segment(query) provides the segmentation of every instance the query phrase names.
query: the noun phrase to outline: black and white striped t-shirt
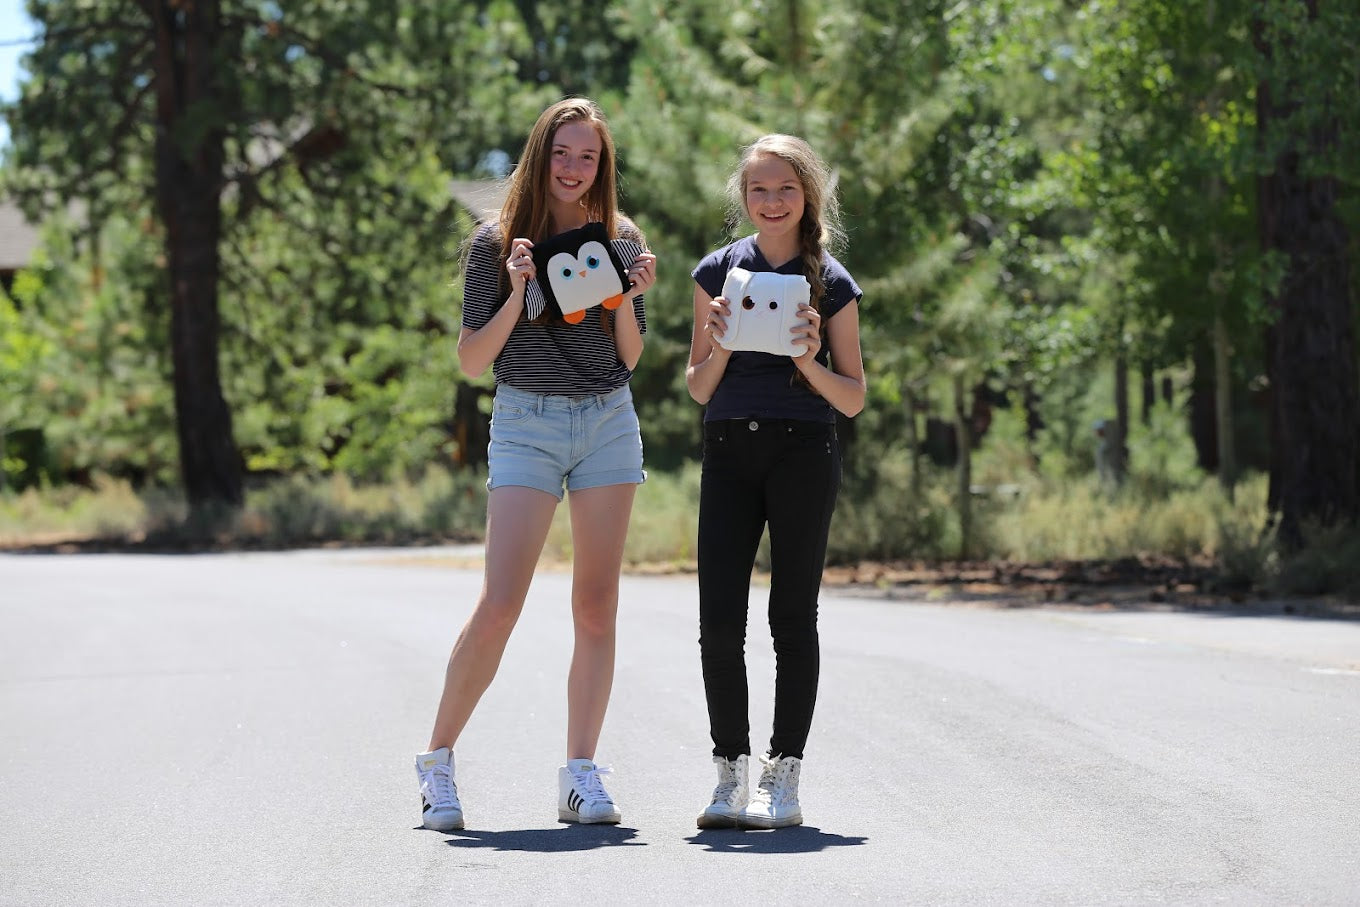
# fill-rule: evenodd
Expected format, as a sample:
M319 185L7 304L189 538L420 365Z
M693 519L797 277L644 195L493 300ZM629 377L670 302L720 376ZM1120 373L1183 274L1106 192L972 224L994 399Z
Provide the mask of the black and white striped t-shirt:
M602 394L625 386L632 373L619 358L613 337L605 333L596 310L591 310L584 321L575 325L559 322L531 323L520 318L493 364L494 380L527 392L566 395ZM471 242L464 275L462 327L475 331L486 325L506 300L498 283L504 267L499 227L494 222L479 227ZM633 304L640 331L646 332L644 297L638 295ZM623 230L625 238L632 238L634 230ZM614 312L606 312L607 319L614 320Z

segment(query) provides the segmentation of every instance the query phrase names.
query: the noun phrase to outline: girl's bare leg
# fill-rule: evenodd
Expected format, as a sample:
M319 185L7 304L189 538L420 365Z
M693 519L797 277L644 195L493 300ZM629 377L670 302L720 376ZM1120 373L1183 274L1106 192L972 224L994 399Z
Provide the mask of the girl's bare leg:
M507 642L523 608L532 577L548 533L557 503L555 496L530 487L504 486L489 491L484 584L477 604L452 650L428 750L453 746L497 670Z
M620 484L570 492L569 500L574 554L572 604L575 642L568 683L567 759L593 759L611 694L615 656L615 634L621 564L636 484Z

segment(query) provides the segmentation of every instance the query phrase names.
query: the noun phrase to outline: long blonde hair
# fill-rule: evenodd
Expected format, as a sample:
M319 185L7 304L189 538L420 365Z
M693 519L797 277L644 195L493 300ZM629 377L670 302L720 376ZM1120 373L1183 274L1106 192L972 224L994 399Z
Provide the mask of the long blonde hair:
M743 149L739 166L729 179L726 187L729 201L728 229L734 234L742 219L750 220L746 204L748 173L752 165L763 156L776 156L791 166L803 187L804 208L799 227L799 246L802 270L811 285L810 304L818 311L826 288L823 276L823 252L839 248L844 240L832 171L804 139L787 134L767 134Z

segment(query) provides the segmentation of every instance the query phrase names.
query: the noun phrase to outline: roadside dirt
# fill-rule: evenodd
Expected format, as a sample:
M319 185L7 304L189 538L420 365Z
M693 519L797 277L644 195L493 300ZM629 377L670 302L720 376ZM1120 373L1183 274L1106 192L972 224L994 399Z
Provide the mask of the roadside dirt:
M825 568L823 586L841 593L872 598L998 608L1048 607L1087 610L1196 610L1288 615L1360 620L1360 603L1332 597L1268 598L1249 588L1224 584L1210 565L1149 558L1123 558L1114 560L1025 563L1003 562L867 562ZM55 536L17 542L0 540L0 552L35 554L119 553L156 554L288 550L277 545L207 540L190 544L181 539L85 539ZM475 544L475 540L398 540L385 544L315 543L308 548L346 549L381 548L375 559L437 567L478 568L482 559L475 553L435 553L429 547ZM694 564L629 565L625 572L636 575L693 574ZM570 563L543 561L540 570L570 571ZM768 584L768 577L756 571L755 584Z

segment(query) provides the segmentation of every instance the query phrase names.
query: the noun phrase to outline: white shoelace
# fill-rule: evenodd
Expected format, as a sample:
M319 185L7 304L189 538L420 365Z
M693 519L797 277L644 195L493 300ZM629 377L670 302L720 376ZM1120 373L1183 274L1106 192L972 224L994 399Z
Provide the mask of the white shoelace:
M795 763L788 760L774 760L762 755L761 760L763 768L761 777L754 799L765 801L775 805L784 805L790 798L791 789L795 774Z
M727 761L725 765L720 766L720 778L719 783L714 792L712 802L713 804L724 803L728 802L737 790L738 786L738 779L736 765Z
M592 769L581 772L573 772L576 788L578 792L586 802L607 802L612 804L612 799L605 790L600 775L612 773L612 768L597 766Z
M422 786L422 792L434 808L438 809L455 807L456 802L455 792L456 787L453 781L451 766L444 764L436 764L425 774Z

